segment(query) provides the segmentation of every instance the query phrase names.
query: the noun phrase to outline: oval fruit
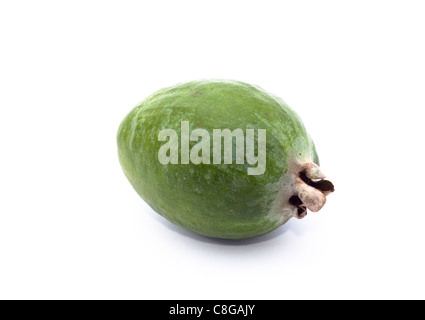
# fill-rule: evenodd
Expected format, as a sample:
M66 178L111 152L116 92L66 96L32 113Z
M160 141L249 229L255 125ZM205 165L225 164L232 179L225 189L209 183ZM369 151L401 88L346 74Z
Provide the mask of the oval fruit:
M181 84L160 90L149 97L130 112L121 124L117 136L119 157L124 173L138 194L158 213L174 223L199 234L211 237L234 239L251 237L267 233L282 225L292 217L303 218L307 209L316 212L325 204L327 194L334 191L332 183L324 179L314 145L297 114L280 99L256 86L236 81L204 80Z

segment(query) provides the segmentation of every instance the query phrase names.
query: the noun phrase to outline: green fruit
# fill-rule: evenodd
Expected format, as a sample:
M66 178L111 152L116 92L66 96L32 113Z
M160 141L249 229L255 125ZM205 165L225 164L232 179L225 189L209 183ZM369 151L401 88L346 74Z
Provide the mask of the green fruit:
M211 237L235 239L251 237L267 233L275 229L293 217L303 218L307 208L316 213L325 203L327 194L334 191L333 186L320 171L318 158L313 142L307 133L299 117L279 98L255 86L236 81L204 80L186 83L163 89L153 94L132 110L122 122L118 132L118 149L120 162L125 174L138 194L158 213L174 223L199 234ZM238 138L221 137L233 132Z

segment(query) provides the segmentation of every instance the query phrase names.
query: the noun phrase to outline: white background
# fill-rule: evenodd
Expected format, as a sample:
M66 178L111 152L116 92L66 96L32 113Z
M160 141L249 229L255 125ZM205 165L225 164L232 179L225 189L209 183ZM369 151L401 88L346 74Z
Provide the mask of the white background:
M181 1L1 1L0 11L0 299L57 299L360 299L424 298L425 274L424 152L425 64L425 4L421 1ZM325 207L317 214L310 213L304 220L293 220L267 236L239 242L210 240L193 234L171 224L155 213L137 196L122 172L117 158L116 133L120 122L130 110L152 92L169 85L202 78L234 79L256 84L280 96L300 115L317 146L323 170L337 187Z

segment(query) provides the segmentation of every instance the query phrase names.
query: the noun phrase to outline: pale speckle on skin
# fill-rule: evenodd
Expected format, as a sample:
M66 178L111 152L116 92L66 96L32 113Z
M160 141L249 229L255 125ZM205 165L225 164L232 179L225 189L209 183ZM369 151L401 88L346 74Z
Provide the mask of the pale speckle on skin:
M131 122L131 130L130 139L129 143L130 147L133 147L133 144L134 138L136 135L137 126L139 118L139 115L142 110L140 107L136 114L133 118Z

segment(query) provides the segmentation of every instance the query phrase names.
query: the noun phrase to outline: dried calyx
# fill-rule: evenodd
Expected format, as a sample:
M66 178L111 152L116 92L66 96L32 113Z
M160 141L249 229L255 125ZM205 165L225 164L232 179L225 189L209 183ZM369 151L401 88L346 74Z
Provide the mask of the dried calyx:
M307 163L302 166L298 176L295 179L295 189L294 195L289 198L289 204L296 207L296 210L294 216L300 219L304 218L307 213L307 208L313 212L317 212L323 207L326 202L326 196L334 191L334 186L330 181L324 180L325 176L320 170L318 166L313 163Z

